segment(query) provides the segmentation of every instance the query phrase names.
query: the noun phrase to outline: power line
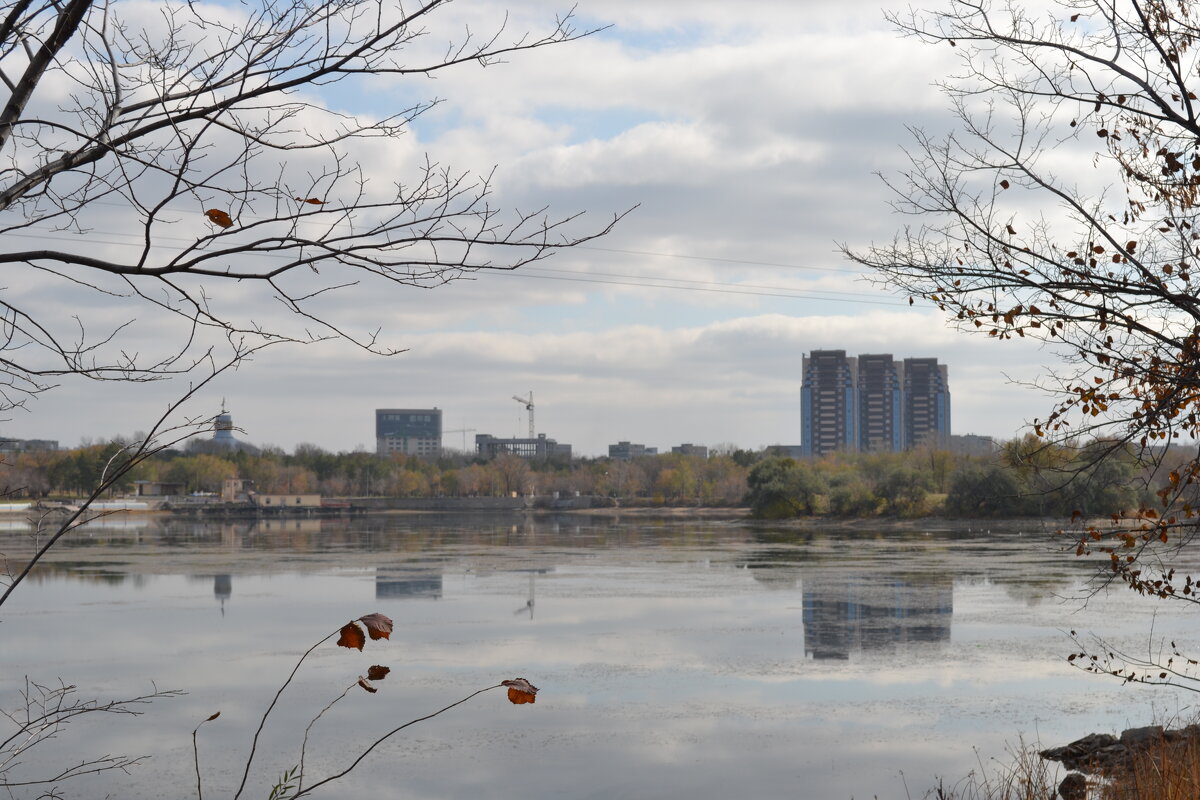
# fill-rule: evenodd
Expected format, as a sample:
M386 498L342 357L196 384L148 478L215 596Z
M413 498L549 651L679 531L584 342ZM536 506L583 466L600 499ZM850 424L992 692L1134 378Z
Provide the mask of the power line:
M473 279L481 275L498 274L537 279L656 289L669 289L792 299L821 300L832 302L852 302L903 307L905 303L882 299L863 293L816 289L801 290L788 287L688 279L664 276L570 270L538 266L525 266L517 270L493 270L483 269L470 273ZM708 257L580 246L585 249L636 255L650 255L695 260L705 260L767 267L809 269L849 274L835 268L809 267ZM77 241L78 236L53 232L43 234L10 232L8 237L44 240ZM134 246L133 242L88 236L87 242L122 247ZM155 240L188 243L193 240L182 237L158 236ZM141 241L141 236L111 232L107 236ZM285 254L259 253L260 257L282 260L288 258Z

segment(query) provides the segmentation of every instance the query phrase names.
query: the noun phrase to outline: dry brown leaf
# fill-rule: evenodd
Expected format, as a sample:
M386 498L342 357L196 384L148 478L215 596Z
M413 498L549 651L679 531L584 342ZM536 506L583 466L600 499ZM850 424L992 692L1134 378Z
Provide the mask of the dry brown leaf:
M221 712L217 711L206 719L205 721L211 721L216 719L220 716Z
M295 197L293 198L298 202L305 203L315 205L323 205L326 201L316 198L311 197L307 198Z
M503 680L500 685L508 687L508 699L514 704L533 704L536 700L536 695L538 688L529 683L525 678L517 678L519 679Z
M384 679L391 671L388 666L374 665L368 668L367 676L369 680L376 681Z
M376 640L381 638L390 639L390 634L393 629L393 621L388 617L379 613L374 613L358 618L366 627L371 639Z
M223 228L228 228L233 226L233 221L228 213L219 209L209 209L204 212L208 219L215 224Z
M1006 180L1002 180L998 183L1002 189L1007 189L1010 187L1010 183Z
M360 687L371 693L375 693L379 690L368 681L368 679L360 675L357 682Z
M352 621L341 628L340 637L337 642L337 646L362 650L366 641L366 636L362 630Z

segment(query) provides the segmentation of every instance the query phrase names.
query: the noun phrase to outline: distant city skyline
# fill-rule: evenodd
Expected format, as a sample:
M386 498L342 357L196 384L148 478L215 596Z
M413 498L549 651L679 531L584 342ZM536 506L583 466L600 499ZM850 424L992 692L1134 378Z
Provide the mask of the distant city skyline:
M899 37L882 14L906 8L903 2L753 3L730 15L726 5L655 0L587 0L577 7L580 29L611 26L579 42L529 52L483 70L473 63L442 74L437 81L397 79L358 93L342 85L305 98L345 112L379 117L424 98L444 98L387 149L371 141L351 146L376 183L391 181L425 160L479 174L494 172L495 207L587 213L571 230L592 231L614 214L638 206L609 236L515 272L485 273L427 291L363 283L327 298L327 309L354 332L407 350L392 358L376 358L347 343L271 347L209 386L184 412L211 418L226 395L246 441L290 449L305 442L331 450L375 449L372 411L383 407L442 408L446 430L471 428L503 438L527 433L525 411L510 398L535 392L539 430L589 456L622 439L662 448L678 443L797 444L800 354L817 349L938 354L955 376L955 430L1009 439L1050 408L1048 397L1029 386L1058 355L1030 341L997 342L952 331L941 312L870 283L836 248L889 240L906 220L890 212L888 191L875 175L903 169L909 125L936 133L952 123L932 80L956 70L955 52ZM57 439L63 445L146 430L190 380L132 385L68 379L0 424L0 434L22 439ZM553 23L554 7L482 1L448 6L430 21L429 42L507 24L506 31L541 31ZM21 303L66 320L86 306L120 323L132 314L118 297L59 283L22 269L5 286ZM213 303L265 325L295 320L253 288L206 285ZM180 332L141 321L127 331L131 349L151 352ZM94 238L98 258L132 235L114 215L114 229ZM38 248L37 237L72 234L34 229L28 247Z

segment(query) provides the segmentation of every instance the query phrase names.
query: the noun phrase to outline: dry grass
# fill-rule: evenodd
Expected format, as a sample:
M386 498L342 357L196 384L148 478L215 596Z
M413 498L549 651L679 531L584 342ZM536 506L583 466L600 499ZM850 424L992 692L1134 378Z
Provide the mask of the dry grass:
M1088 776L1088 800L1200 800L1200 741L1191 739L1177 742L1163 742L1134 757L1131 769L1109 779ZM924 795L924 800L1058 800L1057 787L1066 773L1059 765L1041 760L1036 750L1023 744L1006 763L995 762L990 768L981 763L980 768L951 786L942 781Z
M1163 742L1146 752L1134 757L1131 771L1102 786L1098 797L1102 800L1197 800L1200 796L1200 743L1193 739L1176 742Z
M1051 800L1055 798L1061 770L1057 764L1041 759L1035 749L1022 743L1006 762L992 761L990 765L980 762L979 768L952 785L947 785L940 778L937 786L925 794L925 800Z

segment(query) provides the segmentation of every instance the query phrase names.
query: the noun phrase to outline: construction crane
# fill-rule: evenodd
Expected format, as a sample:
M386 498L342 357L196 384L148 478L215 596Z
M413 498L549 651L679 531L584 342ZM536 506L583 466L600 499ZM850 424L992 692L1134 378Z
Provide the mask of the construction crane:
M528 413L529 439L535 439L534 408L533 394L531 389L528 398L523 398L519 396L515 395L511 398L524 405Z
M462 433L462 451L467 453L466 442L466 433L475 433L477 429L468 429L464 428L462 429L452 429L443 431L443 437L445 434L458 433Z

